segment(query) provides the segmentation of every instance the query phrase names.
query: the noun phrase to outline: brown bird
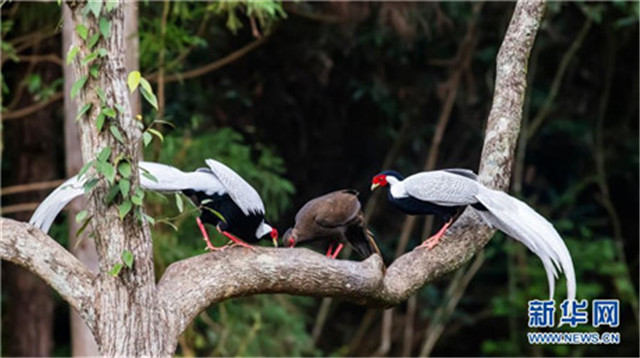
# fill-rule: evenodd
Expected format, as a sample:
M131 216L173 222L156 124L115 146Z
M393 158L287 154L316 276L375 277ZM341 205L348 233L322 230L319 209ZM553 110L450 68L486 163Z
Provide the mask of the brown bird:
M296 214L294 227L286 232L283 237L283 244L288 247L293 247L298 243L318 240L329 241L327 256L335 259L344 246L343 241L347 241L364 259L375 253L381 254L371 234L367 229L360 203L357 197L359 193L355 190L345 189L326 194L308 201Z

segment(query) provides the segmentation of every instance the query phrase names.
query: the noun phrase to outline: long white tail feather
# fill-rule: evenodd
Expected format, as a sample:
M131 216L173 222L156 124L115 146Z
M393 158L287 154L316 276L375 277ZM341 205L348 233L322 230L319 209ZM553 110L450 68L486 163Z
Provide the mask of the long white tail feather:
M553 299L555 288L555 280L558 276L558 271L564 272L566 278L567 292L567 297L570 301L575 299L576 284L575 273L571 257L564 242L552 224L525 203L503 192L492 190L483 187L476 196L479 202L486 207L488 211L476 210L490 226L500 230L515 239L521 242L540 258L546 271L550 293L550 298Z
M216 192L220 192L224 190L222 184L211 173L198 171L194 172L183 172L173 167L163 164L148 162L140 162L139 165L140 180L142 189L163 192L175 192L187 189L203 191L210 195ZM83 186L85 182L85 178L79 180L76 175L66 181L52 192L38 207L30 219L29 223L39 228L44 232L48 232L54 220L61 210L70 202L74 199L84 194ZM145 170L150 174L157 179L157 181L151 180L142 174Z
M30 219L29 223L45 232L48 232L57 214L70 202L77 197L81 196L84 192L83 190L84 180L78 180L78 176L74 176L66 181L58 187L50 194L45 199L38 207Z

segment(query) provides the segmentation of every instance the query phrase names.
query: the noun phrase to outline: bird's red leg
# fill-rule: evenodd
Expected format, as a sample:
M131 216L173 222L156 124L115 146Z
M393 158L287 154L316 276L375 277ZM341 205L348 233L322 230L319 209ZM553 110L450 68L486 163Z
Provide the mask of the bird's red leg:
M225 231L221 230L217 227L218 231L225 236L234 242L234 243L229 246L229 247L238 246L242 246L250 249L254 249L254 247L246 243L240 239L229 233Z
M335 259L344 246L344 244L342 243L340 243L331 257L333 259Z
M196 221L201 232L203 236L203 240L206 242L207 246L204 250L217 251L215 250L220 250L220 248L217 248L211 243L206 230L200 218L198 217L197 216Z
M453 221L453 219L450 219L450 220L446 222L440 230L434 235L423 242L419 247L425 247L429 250L433 249L439 242L440 239L444 234Z
M330 244L326 254L327 257L331 257L332 256L333 244Z

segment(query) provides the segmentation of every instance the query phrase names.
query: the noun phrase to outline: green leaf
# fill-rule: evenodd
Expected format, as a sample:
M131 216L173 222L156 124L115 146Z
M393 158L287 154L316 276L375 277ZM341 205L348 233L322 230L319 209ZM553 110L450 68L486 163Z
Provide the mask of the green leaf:
M111 154L111 148L107 146L100 151L100 152L97 157L99 162L106 162L110 156Z
M111 108L103 108L102 111L103 114L113 119L114 118L116 117L116 113L115 109Z
M119 192L119 186L115 185L114 185L110 187L108 192L106 196L105 197L105 204L108 205L114 200Z
M117 127L115 125L111 125L109 129L112 134L120 143L124 143L124 139L121 133Z
M119 210L119 216L121 220L129 213L132 208L132 203L130 200L126 200L121 204L120 204L118 208Z
M141 78L141 73L138 71L131 71L128 75L127 82L130 92L134 92L137 88L140 82Z
M161 143L164 139L163 135L158 131L154 129L150 128L148 128L148 132L150 132L152 134L157 136L160 139Z
M123 267L123 264L121 263L116 263L113 267L109 272L110 275L114 277L117 277Z
M127 198L129 196L130 186L130 181L126 179L123 179L119 181L119 186L121 194L123 198Z
M95 161L91 160L83 165L83 166L78 174L78 178L82 178L82 176L90 169L94 162Z
M97 131L100 132L102 131L104 124L105 120L105 116L103 113L99 113L96 119L96 123Z
M79 48L74 45L75 46L71 46L67 54L67 58L66 63L68 65L72 62L78 53L79 52Z
M105 8L107 12L111 12L116 6L117 5L117 1L113 0L106 0L105 3Z
M81 65L85 66L96 59L98 55L96 52L93 52L88 55L81 61Z
M146 147L152 140L152 135L148 132L146 130L143 134L143 138L144 146Z
M96 51L100 57L105 57L108 53L108 51L104 48L100 48L96 50Z
M169 226L175 230L177 233L178 229L177 226L172 223L169 221L165 219L162 219L157 222L162 223L163 223Z
M98 33L96 34L95 34L89 39L88 44L88 48L91 50L97 43L100 37L100 34Z
M87 103L80 109L76 117L76 120L80 119L92 106L92 103Z
M72 85L71 92L71 98L75 98L78 92L83 88L87 81L87 76L85 75L80 78Z
M183 202L181 197L179 193L175 193L175 199L176 205L180 213L182 213L184 210Z
M84 221L80 228L76 231L75 236L77 237L81 235L84 231L90 222L93 217L92 215L91 217L90 217Z
M76 31L80 37L84 40L86 40L88 35L88 30L84 25L80 24L79 23L76 27Z
M125 178L130 178L131 174L131 163L127 161L121 161L118 166L118 172Z
M99 74L99 67L97 64L93 64L95 65L90 66L89 72L92 77L97 79Z
M134 257L131 251L125 249L122 253L121 256L124 263L128 268L132 268L134 260Z
M77 223L79 223L85 219L88 215L88 211L86 210L82 210L76 215L75 219Z
M212 199L205 199L203 200L202 200L200 204L203 205L205 205L213 201Z
M141 197L133 195L131 198L132 203L139 206L142 206L143 202Z
M109 20L104 17L100 17L99 24L99 26L100 32L105 39L109 38L111 26Z
M86 10L89 12L93 13L97 20L98 17L99 19L101 8L102 10L102 0L89 0L86 4Z
M158 179L147 171L145 170L143 170L142 173L142 175L150 180L151 180L157 183L158 181Z
M157 99L151 87L151 86L147 80L143 78L140 79L141 88L141 92L143 96L147 101L150 105L151 105L157 110L158 110L158 106Z
M124 113L125 109L123 106L117 103L114 105L116 108L121 114Z
M96 91L100 99L103 106L106 101L106 96L102 88L97 88L97 90Z
M98 184L99 180L96 178L91 178L91 179L84 183L83 188L85 194L87 194Z
M219 218L224 222L227 222L223 215L217 211L211 208L205 206L203 209L208 211L210 212Z
M98 162L96 166L96 170L100 173L112 184L115 178L116 172L115 168L110 164L112 163L104 162Z
M148 224L155 225L155 220L152 216L148 215L145 213L143 213L144 218L150 223Z

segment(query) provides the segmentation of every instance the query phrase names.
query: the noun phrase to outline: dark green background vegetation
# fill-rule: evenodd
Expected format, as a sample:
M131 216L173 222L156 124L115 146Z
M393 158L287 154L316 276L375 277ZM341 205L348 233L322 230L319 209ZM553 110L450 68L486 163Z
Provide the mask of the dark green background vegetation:
M423 169L453 74L461 66L455 58L472 16L470 3L269 3L250 5L264 44L223 68L196 77L167 83L160 114L174 126L159 126L166 139L148 146L144 157L193 171L209 156L229 163L258 189L266 203L268 217L282 233L291 225L296 211L308 199L342 187L358 188L364 205L369 199L368 183L387 157L393 159L389 168L409 174ZM527 130L525 156L516 160L512 191L553 222L568 245L576 268L579 298L618 298L621 302L620 346L530 346L526 341L528 299L548 297L547 284L540 261L519 244L499 234L485 247L485 260L450 317L432 354L444 356L509 355L638 356L638 2L560 3L549 3L530 61L530 77L523 127ZM381 313L343 302L333 302L323 331L315 341L311 334L322 300L271 294L228 301L206 309L184 333L177 354L231 356L372 355L380 343ZM255 40L245 5L234 4L140 2L139 6L140 70L146 78L163 66L166 77L204 66ZM21 56L51 54L61 57L60 6L53 4L5 3L2 8L2 106L5 113L40 102L62 91L62 67L49 61L25 61ZM473 37L471 65L463 71L435 168L464 167L477 170L483 138L483 127L491 105L496 56L513 8L513 3L486 3L481 10ZM22 165L16 153L56 150L58 160L44 166L57 178L64 178L62 101L57 101L31 116L3 122L2 186L21 184L16 179ZM194 222L195 209L180 215L172 199L150 198L147 210L157 218L167 218L179 231L161 222L154 225L154 250L158 275L173 261L202 253L204 246ZM419 291L413 325L412 354L418 354L436 312L448 302L448 277ZM387 262L392 262L405 217L380 200L369 222ZM68 307L58 297L55 310L55 355L70 355ZM401 304L395 311L389 356L401 355L408 308ZM22 51L11 42L35 31L43 33L37 44ZM3 198L5 204L42 200L47 191ZM63 215L51 232L54 238L66 243L66 220ZM3 291L2 304L5 312L21 305ZM422 219L413 232L408 250L420 243ZM3 321L3 332L19 328L19 323ZM27 120L35 130L25 141ZM144 105L145 119L157 114ZM565 296L563 280L555 297ZM588 325L575 330L593 330Z

